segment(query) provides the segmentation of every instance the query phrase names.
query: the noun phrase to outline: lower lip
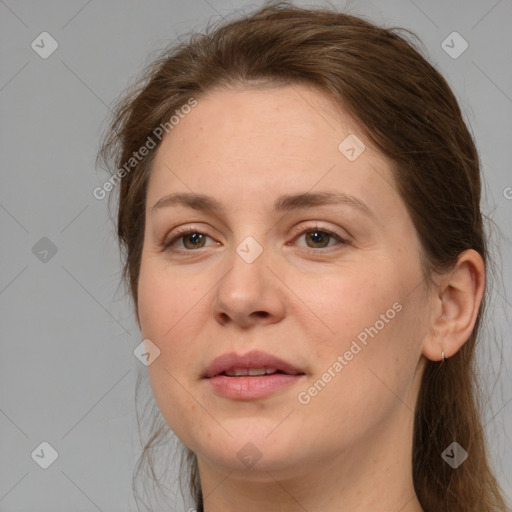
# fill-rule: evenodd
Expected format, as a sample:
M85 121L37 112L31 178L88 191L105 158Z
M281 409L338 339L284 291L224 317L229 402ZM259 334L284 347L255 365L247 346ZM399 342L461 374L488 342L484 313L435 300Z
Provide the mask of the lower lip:
M272 375L258 376L229 377L224 375L219 375L207 379L216 394L232 399L239 400L248 400L266 397L299 381L305 375L270 374Z

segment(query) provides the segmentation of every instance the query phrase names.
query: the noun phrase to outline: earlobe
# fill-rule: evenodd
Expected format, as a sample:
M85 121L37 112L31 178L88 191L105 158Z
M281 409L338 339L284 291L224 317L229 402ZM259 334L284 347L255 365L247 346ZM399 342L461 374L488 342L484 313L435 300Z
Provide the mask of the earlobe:
M422 354L430 360L439 361L451 357L458 352L471 335L475 324L483 297L485 286L485 266L482 258L479 253L471 249L461 253L455 266L451 271L440 277L437 287L438 292L429 336L422 349Z

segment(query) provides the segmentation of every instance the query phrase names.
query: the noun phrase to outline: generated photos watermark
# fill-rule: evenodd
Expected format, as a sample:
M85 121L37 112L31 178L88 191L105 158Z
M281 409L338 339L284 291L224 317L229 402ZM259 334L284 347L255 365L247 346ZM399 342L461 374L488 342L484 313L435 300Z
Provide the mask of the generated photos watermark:
M299 403L303 405L309 404L313 398L319 394L349 363L358 354L366 347L369 341L379 334L392 319L403 309L402 303L396 302L385 313L380 314L379 318L373 325L362 330L352 342L349 349L342 355L338 355L336 359L314 384L307 389L298 393L297 398Z
M153 149L157 146L157 143L161 141L164 135L170 133L180 122L183 119L190 113L192 108L196 107L198 103L196 99L192 97L171 116L169 120L161 124L153 130L152 134L147 137L145 143L140 147L138 151L134 151L131 157L107 180L100 187L96 187L93 191L93 195L96 199L101 200L107 196L107 193L114 189L127 174L136 167L138 163L142 161L149 153Z

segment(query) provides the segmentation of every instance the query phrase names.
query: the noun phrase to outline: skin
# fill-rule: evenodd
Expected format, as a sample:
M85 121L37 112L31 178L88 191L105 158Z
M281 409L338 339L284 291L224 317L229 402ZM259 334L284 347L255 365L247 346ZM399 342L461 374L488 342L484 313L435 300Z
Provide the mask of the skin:
M413 489L411 459L414 410L426 357L435 360L453 355L467 339L473 327L484 288L484 265L475 251L464 252L452 272L435 278L435 286L427 287L420 261L421 247L416 230L397 191L389 163L366 139L357 122L341 110L325 93L304 85L282 87L218 89L198 98L198 105L165 137L157 152L148 186L145 234L138 289L138 313L142 335L160 348L160 355L148 368L153 393L164 418L180 440L197 454L206 511L262 510L385 511L417 512L422 510ZM256 348L287 360L306 373L301 382L262 399L247 401L233 400L215 395L200 374L214 358L227 352L245 353ZM366 203L371 215L349 205L328 205L275 214L271 211L274 200L282 194L319 191L344 192ZM312 386L351 346L354 340L398 302L402 309L355 355L308 404L299 403L297 395ZM180 205L150 210L161 197L174 192L191 192L211 195L223 204L223 212L217 216ZM367 147L355 161L349 161L337 147L350 134L355 134ZM257 259L249 265L235 249L249 235L264 249ZM161 245L175 236L177 227L189 227L208 236L199 242L184 236L165 252ZM255 465L247 468L236 455L246 443L253 443L261 457ZM315 244L307 235L317 228L334 231L345 243L327 235Z

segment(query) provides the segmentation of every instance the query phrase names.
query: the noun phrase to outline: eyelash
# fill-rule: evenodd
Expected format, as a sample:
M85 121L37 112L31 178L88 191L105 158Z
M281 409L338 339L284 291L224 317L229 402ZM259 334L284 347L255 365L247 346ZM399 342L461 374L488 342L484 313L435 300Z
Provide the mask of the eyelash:
M294 240L296 240L305 234L318 232L317 233L326 234L333 238L335 238L339 243L332 246L328 246L324 248L314 248L301 246L306 250L315 253L322 252L326 252L326 250L331 249L337 245L347 245L348 241L336 233L328 229L317 226L311 226L301 230L294 235ZM196 234L204 235L210 238L206 233L192 227L188 227L177 231L171 240L165 241L165 238L161 245L162 252L191 253L199 250L203 248L194 249L173 249L172 246L177 241L188 235L195 233Z

